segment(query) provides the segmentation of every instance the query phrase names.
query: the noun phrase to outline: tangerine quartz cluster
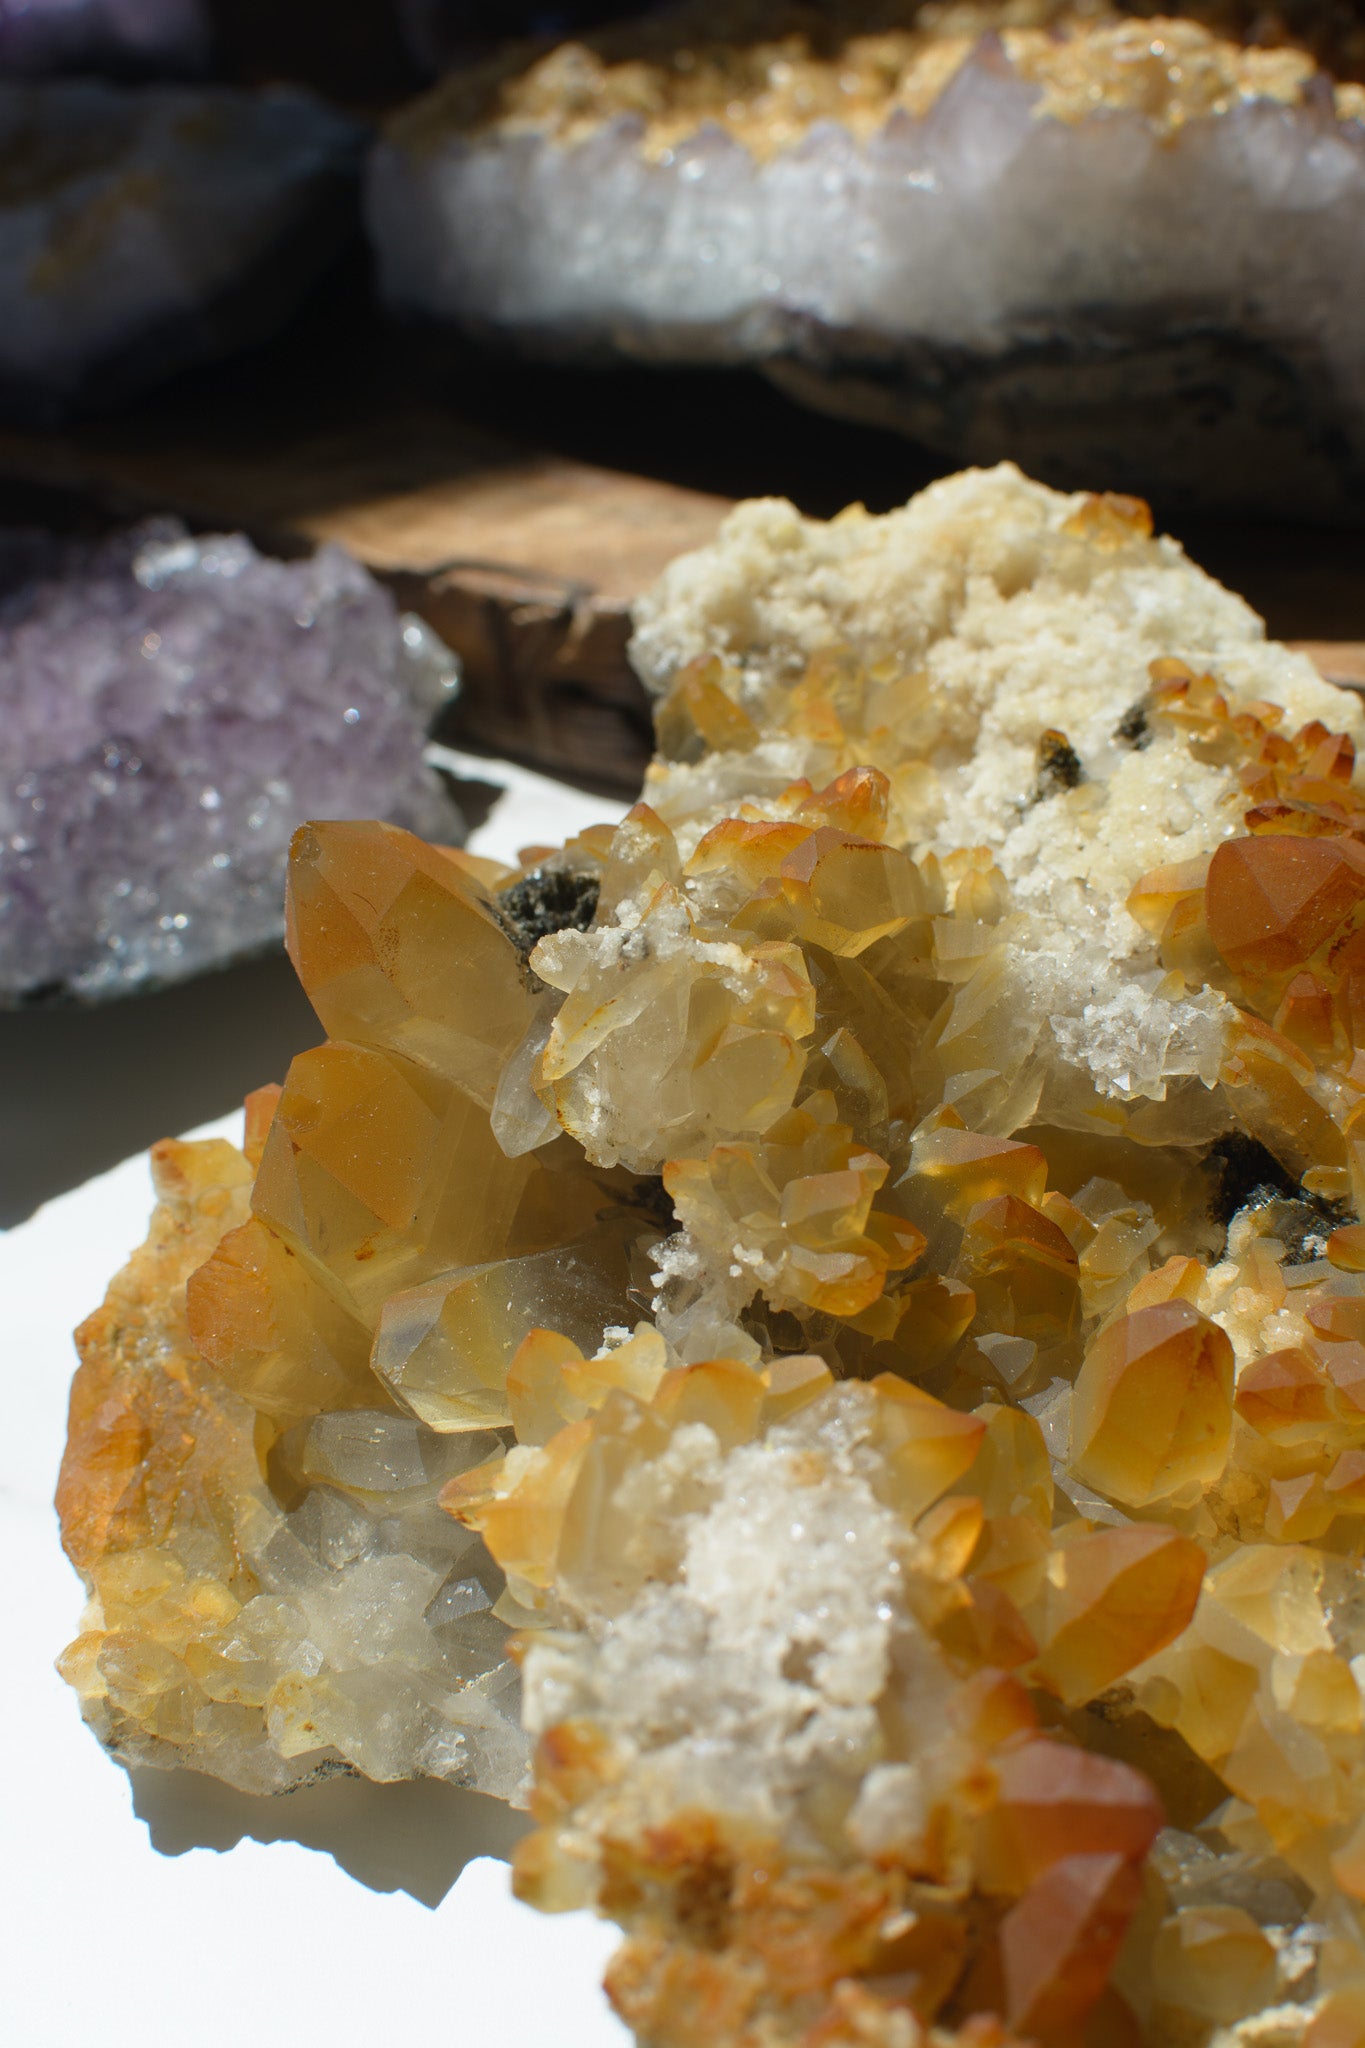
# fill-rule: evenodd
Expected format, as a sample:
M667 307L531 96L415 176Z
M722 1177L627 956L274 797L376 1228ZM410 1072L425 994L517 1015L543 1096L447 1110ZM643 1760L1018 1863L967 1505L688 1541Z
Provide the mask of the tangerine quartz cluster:
M781 502L747 504L639 604L633 657L658 698L659 755L630 816L508 870L376 824L306 827L292 854L289 946L329 1038L249 1105L247 1145L162 1147L154 1234L84 1330L60 1507L92 1604L64 1665L100 1735L126 1760L189 1764L267 1790L331 1769L438 1774L516 1795L533 1744L518 1888L548 1910L591 1903L627 1929L608 1988L649 2048L1357 2048L1365 2039L1365 1268L1365 806L1353 775L1362 712L1185 558L1132 499L1054 494L1007 468L949 478L891 515L809 522Z

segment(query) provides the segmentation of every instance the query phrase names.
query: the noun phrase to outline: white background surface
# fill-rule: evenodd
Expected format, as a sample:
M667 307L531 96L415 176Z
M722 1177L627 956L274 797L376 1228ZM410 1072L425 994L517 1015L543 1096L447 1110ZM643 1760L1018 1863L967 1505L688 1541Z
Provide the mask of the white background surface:
M51 1202L0 1240L6 1391L0 1440L0 1624L4 1666L0 1688L0 2039L10 2048L314 2048L388 2048L418 2040L449 2048L623 2048L628 2038L597 1987L615 1932L583 1914L547 1920L511 1900L505 1864L477 1852L507 1849L516 1825L495 1803L430 1784L379 1789L343 1780L280 1800L251 1801L189 1774L142 1773L136 1790L90 1735L51 1661L78 1628L80 1584L60 1552L51 1504L74 1356L68 1335L145 1232L151 1185L141 1156ZM623 809L499 764L479 763L509 788L471 845L505 859L522 843L554 841Z

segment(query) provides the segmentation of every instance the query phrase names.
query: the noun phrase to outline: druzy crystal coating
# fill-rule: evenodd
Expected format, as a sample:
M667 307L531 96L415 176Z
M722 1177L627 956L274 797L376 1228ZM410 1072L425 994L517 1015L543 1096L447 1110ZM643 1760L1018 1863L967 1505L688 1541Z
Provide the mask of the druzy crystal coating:
M516 1853L517 1889L547 1911L592 1904L626 1930L608 1985L617 2009L650 2048L1355 2048L1365 2025L1365 1602L1365 1307L1360 706L1280 646L1125 498L1061 497L1007 468L946 479L894 514L811 522L776 500L740 506L713 546L676 563L638 607L634 660L659 699L660 753L630 816L508 870L380 825L309 825L291 856L289 945L329 1038L248 1105L246 1144L161 1147L154 1232L83 1331L60 1508L92 1605L63 1663L97 1732L122 1756L280 1788L327 1769L439 1774L526 1799L536 1826Z
M1356 10L1195 1L1161 7L1110 0L972 0L948 6L857 0L826 10L774 0L708 2L511 55L449 79L394 120L369 162L367 207L385 294L397 309L533 352L588 359L757 364L800 399L901 430L958 461L1014 456L1066 484L1108 480L1209 501L1353 516L1365 457L1365 334L1337 281L1360 270L1365 209L1365 57Z
M398 615L389 594L338 547L289 564L261 556L242 535L192 537L173 521L154 521L94 543L15 531L0 538L0 664L6 710L0 733L0 1005L70 994L92 1001L180 978L279 942L288 838L301 819L374 812L398 818L435 838L459 837L462 820L421 758L428 725L455 688L454 661L418 621Z

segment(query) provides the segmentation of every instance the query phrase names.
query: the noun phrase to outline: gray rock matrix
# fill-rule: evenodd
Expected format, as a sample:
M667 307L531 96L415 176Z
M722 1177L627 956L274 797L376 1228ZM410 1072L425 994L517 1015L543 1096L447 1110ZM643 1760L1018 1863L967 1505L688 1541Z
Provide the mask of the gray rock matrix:
M175 521L158 520L93 543L23 531L0 537L0 1006L71 996L91 1002L179 979L278 943L282 933L285 862L291 832L304 819L379 815L447 843L461 837L461 818L421 756L428 726L455 689L455 662L418 620L399 616L388 592L337 546L290 564L264 557L241 535L192 538Z

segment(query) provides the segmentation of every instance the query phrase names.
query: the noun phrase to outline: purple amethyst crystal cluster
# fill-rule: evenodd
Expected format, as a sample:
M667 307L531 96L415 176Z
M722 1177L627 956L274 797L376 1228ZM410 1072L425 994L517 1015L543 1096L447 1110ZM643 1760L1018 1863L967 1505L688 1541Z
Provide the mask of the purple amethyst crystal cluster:
M447 843L461 837L462 821L422 756L428 726L455 689L454 660L419 621L398 615L389 593L341 549L325 545L310 559L286 564L260 555L243 535L192 538L175 522L159 520L94 543L29 533L0 536L0 988L0 1004L11 1006L66 994L93 1001L181 978L266 947L281 938L285 858L291 832L303 819L382 815Z

